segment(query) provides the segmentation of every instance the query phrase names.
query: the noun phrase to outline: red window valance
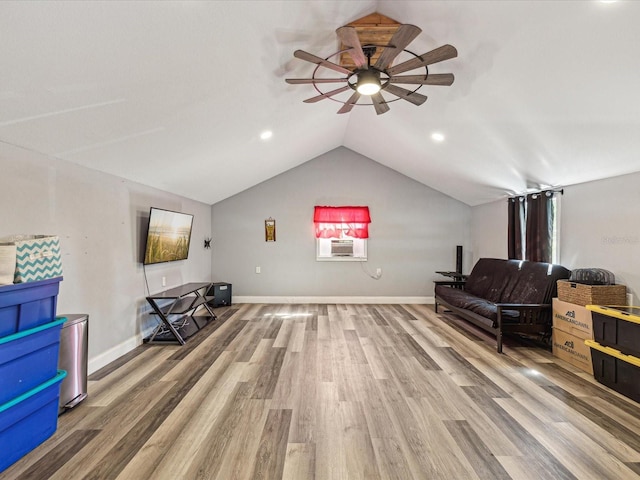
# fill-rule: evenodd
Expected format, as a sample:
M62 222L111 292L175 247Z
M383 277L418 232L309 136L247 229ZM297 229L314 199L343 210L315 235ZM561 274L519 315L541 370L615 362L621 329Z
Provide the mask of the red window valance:
M371 221L368 207L364 206L343 206L339 207L319 206L315 206L314 215L315 233L317 238L341 238L341 233L350 237L357 238L368 238L368 225Z

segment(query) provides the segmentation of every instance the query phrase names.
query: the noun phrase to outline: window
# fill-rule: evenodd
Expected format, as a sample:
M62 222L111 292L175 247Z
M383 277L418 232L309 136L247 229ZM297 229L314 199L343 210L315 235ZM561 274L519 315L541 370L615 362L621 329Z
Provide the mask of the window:
M350 237L344 233L342 233L342 236L337 239L331 238L316 238L316 260L321 261L367 261L367 239L362 239ZM340 230L344 232L347 230Z
M551 263L559 263L559 198L554 191L550 190L517 197L508 198L508 257L512 259L536 261Z
M371 220L368 207L329 207L315 206L314 219L316 242L316 260L321 261L367 261L367 254L368 226Z

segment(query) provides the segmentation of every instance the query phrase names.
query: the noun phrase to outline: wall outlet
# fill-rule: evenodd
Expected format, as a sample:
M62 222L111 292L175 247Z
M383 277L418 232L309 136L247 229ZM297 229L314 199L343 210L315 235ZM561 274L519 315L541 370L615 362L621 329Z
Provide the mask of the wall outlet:
M161 280L162 280L162 287L165 287L166 285L166 277L163 276Z
M260 274L261 272L261 268L260 266L256 266L255 268L255 272L256 274Z
M382 274L382 270L381 268L377 268L376 271L376 276L380 277Z

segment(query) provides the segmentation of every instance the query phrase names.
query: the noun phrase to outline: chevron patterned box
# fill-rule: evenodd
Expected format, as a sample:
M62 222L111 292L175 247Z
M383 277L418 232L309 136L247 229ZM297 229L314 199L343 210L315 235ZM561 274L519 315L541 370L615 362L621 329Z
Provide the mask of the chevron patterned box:
M56 236L35 235L31 236L16 237L16 269L14 283L19 283L35 281L62 276L62 269L59 238Z

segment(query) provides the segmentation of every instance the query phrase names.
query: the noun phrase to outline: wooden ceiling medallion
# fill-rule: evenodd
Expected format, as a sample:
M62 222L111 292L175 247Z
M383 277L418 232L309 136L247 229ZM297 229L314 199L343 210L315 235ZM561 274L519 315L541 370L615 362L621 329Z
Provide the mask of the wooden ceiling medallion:
M394 33L397 31L401 24L395 20L378 13L373 13L346 25L355 28L362 45L388 45ZM339 64L344 67L350 69L356 68L351 56L346 51L340 55ZM375 64L384 48L379 46L371 58L371 65ZM339 50L343 50L347 48L344 44L340 44Z

